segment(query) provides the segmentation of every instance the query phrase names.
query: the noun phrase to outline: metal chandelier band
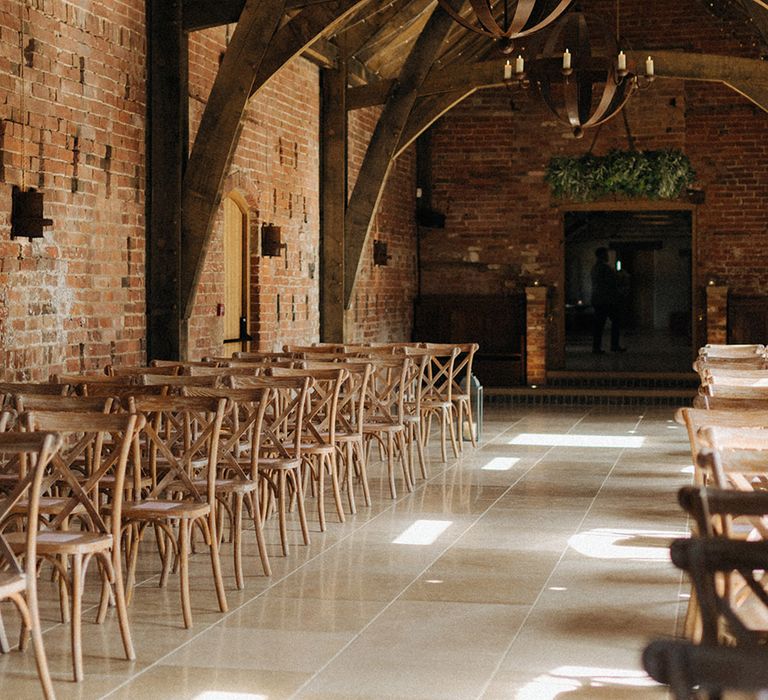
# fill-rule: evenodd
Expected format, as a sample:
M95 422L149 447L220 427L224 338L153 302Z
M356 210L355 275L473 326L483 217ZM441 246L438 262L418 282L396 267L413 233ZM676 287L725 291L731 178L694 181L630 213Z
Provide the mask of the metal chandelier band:
M466 18L452 8L448 0L438 0L439 5L458 23L471 31L491 37L499 42L499 49L506 54L513 50L513 40L533 34L547 26L563 14L573 0L502 0L493 7L492 0L469 0L476 21ZM501 24L496 17L497 13L501 15Z

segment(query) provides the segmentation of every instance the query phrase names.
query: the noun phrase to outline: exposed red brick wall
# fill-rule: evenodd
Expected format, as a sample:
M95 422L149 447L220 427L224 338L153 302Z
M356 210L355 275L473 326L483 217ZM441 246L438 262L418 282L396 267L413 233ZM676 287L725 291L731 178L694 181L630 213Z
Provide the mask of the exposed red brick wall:
M553 200L543 176L551 156L583 154L591 148L596 155L629 145L622 116L575 141L565 126L556 121L534 91L515 88L477 92L441 119L432 129L432 207L446 214L446 229L430 231L421 241L423 293L494 294L520 289L536 280L551 287L552 314L549 320L549 366L557 366L562 358L563 213L569 206ZM765 213L768 202L768 115L722 85L658 79L651 88L632 97L625 111L637 149L679 148L688 154L698 175L696 183L706 191L706 203L696 206L695 221L698 252L697 274L700 286L711 276L742 294L768 292L768 254ZM756 57L760 42L740 23L715 17L697 5L696 10L654 0L641 13L623 7L622 33L635 48L661 46ZM616 5L590 2L586 9L598 8L611 19ZM648 17L653 17L653 36L647 35Z
M319 290L319 81L318 68L302 58L289 64L262 89L249 105L223 195L234 190L248 202L251 257L250 331L254 338L253 349L276 350L286 343L304 343L319 339ZM223 301L222 221L220 214L206 262L190 326L190 356L229 353L230 349L222 344L223 320L215 315L216 305ZM193 138L214 80L220 54L225 45L225 28L193 33L190 43L190 119ZM262 223L274 223L282 228L282 240L288 245L280 257L261 257L260 231Z
M24 3L18 0L0 5L0 272L0 348L3 378L45 379L51 373L100 367L109 362L138 363L144 359L144 186L145 52L143 0L75 2L64 1ZM11 188L23 182L45 192L45 215L55 221L41 240L10 239ZM20 25L23 29L24 61L20 55Z
M372 228L368 244L363 252L361 270L351 308L346 314L346 333L349 342L378 342L410 340L413 320L413 302L416 292L417 273L416 268L416 228L414 215L416 204L415 154L412 147L397 160L391 170ZM348 125L349 137L348 153L349 165L348 181L350 194L358 176L367 145L376 123L380 109L360 109L350 113ZM386 266L373 265L373 240L378 240L387 244L387 252L390 258Z
M278 349L287 343L307 343L319 340L319 69L301 58L289 64L261 90L249 107L224 192L235 190L248 200L251 226L251 332L256 339L253 347L264 350ZM387 241L392 259L387 267L372 266L372 242L365 251L362 271L352 309L347 314L347 332L349 341L402 339L411 337L412 303L415 288L414 159L407 153L394 167L372 230L372 238ZM220 216L206 261L190 327L190 349L193 357L230 351L222 343L222 322L214 312L223 295L221 225ZM214 79L219 56L224 47L225 28L192 34L190 49L191 128L193 137ZM350 115L350 188L354 182L378 116L378 110L360 110ZM282 226L282 236L288 247L281 257L260 257L260 226L264 221Z

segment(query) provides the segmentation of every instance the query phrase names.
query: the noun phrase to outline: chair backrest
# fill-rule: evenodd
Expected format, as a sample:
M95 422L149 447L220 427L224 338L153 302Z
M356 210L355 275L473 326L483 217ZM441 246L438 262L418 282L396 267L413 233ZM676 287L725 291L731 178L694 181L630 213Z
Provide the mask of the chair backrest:
M157 396L138 395L127 398L127 407L131 414L141 414L147 419L143 433L146 443L144 452L149 462L148 466L151 474L158 474L164 469L164 473L152 487L149 498L159 498L172 485L180 483L185 491L196 501L207 501L213 510L215 506L215 483L219 444L223 420L227 407L227 399L221 397ZM202 477L206 480L206 493L201 493L194 481Z
M701 469L712 473L716 485L721 488L735 488L747 491L753 490L753 477L765 475L765 463L768 458L768 427L744 427L714 426L701 428L698 435L702 448L697 457L697 464Z
M1 399L0 406L8 406L13 404L13 397L17 394L22 392L26 394L63 396L68 393L68 386L50 383L1 382L0 383L0 395Z
M337 411L337 422L338 430L349 435L357 434L362 439L367 392L373 369L372 363L366 361L360 362L346 362L342 360L337 362L304 360L301 364L310 370L332 369L341 365L345 370L347 375L341 386Z
M237 360L242 362L249 361L254 361L264 363L272 361L281 361L289 358L288 357L285 352L253 352L239 351L233 353L230 360Z
M145 366L116 366L112 364L107 364L104 368L105 375L113 377L118 376L132 376L149 373L155 374L172 375L180 374L182 367L181 363L177 364L168 363L163 365L147 367Z
M228 378L231 388L238 389L266 388L269 392L263 416L260 443L260 454L286 459L300 459L302 452L302 436L305 432L304 427L305 413L309 394L315 381L306 374L302 376L274 377L248 377L232 376Z
M685 407L678 409L675 415L676 421L686 427L694 465L696 465L699 453L705 447L700 438L700 431L707 427L768 427L768 410L711 410ZM704 484L704 475L697 468L696 473L696 484Z
M335 436L337 427L338 409L340 393L343 385L348 376L347 370L341 366L320 369L294 369L275 367L267 370L267 374L274 377L310 377L312 381L312 388L307 395L307 404L304 415L304 436L313 442L319 444L335 444Z
M707 344L699 349L699 356L706 358L722 358L726 359L739 358L748 358L758 356L764 356L766 352L766 347L762 344Z
M27 411L19 419L29 431L41 430L55 431L63 436L62 443L51 463L53 469L52 478L46 481L46 490L59 485L59 491L70 494L49 525L53 528L59 528L76 508L82 508L87 512L89 525L99 532L112 534L117 551L120 534L126 467L135 436L145 425L144 417L127 414L107 414L95 412L39 411ZM108 472L114 477L113 487L109 491L111 502L108 518L108 524L98 506L102 501L100 494L100 482Z
M406 387L409 371L413 360L406 353L389 356L382 355L369 358L349 358L346 362L350 364L371 364L371 374L367 386L367 395L365 401L365 414L364 419L366 423L381 423L393 425L402 425L403 419L406 413L405 405Z
M37 562L36 557L37 534L40 525L39 510L40 497L43 489L43 481L52 460L61 446L62 438L58 433L47 431L0 433L0 454L12 457L15 464L23 466L18 479L0 501L0 523L5 522L20 502L25 501L27 505L25 514L26 530L25 557L23 567L0 531L0 567L26 579L26 589L31 590L32 596L36 601Z
M52 411L87 412L111 413L113 401L112 397L86 396L30 395L21 393L14 396L14 408L19 412L35 410Z
M219 385L221 375L190 376L186 375L171 376L150 374L142 374L137 376L138 385L143 387L152 386L158 386L163 387L170 393L181 393L181 389L186 386L206 386L211 387Z
M768 387L768 369L744 369L724 368L716 367L706 367L700 375L702 385L706 386L711 384L724 385L754 387Z
M428 344L429 359L424 376L424 383L422 391L422 401L439 401L452 402L455 383L455 371L456 359L460 352L459 346L450 344Z
M227 387L202 387L191 386L183 388L184 396L228 399L228 403L223 420L219 446L218 469L229 477L254 480L257 476L263 418L271 397L271 390L267 388L234 389Z

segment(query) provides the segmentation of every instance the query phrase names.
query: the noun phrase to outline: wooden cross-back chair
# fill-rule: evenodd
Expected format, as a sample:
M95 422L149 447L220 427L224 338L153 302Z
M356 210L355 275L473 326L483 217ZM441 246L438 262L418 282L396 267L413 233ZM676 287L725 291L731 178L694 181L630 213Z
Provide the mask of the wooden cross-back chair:
M104 375L112 377L131 377L148 373L164 375L177 375L182 373L183 366L181 363L175 364L167 364L149 367L143 366L117 366L109 364L104 367Z
M399 460L403 476L403 482L407 491L413 491L413 481L408 461L404 424L406 389L406 384L412 359L406 354L388 356L382 355L369 358L347 358L346 363L370 364L372 369L370 378L368 382L365 401L365 414L363 418L363 433L366 446L366 462L370 468L370 449L373 442L377 442L385 453L390 494L393 499L397 497L395 478L395 460Z
M184 388L184 396L219 398L227 398L228 408L223 418L215 487L219 507L229 516L236 585L238 589L244 589L244 580L242 560L242 530L243 506L247 501L255 531L257 544L264 574L272 575L263 532L263 525L260 506L258 502L259 476L258 472L261 434L263 419L270 397L268 388L237 389L227 388L213 388L189 386Z
M332 369L341 365L346 372L346 377L342 383L336 412L337 420L335 439L337 446L337 456L341 461L340 476L346 484L348 504L352 515L357 512L354 490L355 475L361 483L364 501L367 507L371 505L370 492L367 475L367 464L363 430L365 411L365 400L373 366L369 362L347 363L342 360L338 362L303 360L301 364L307 369L314 370Z
M720 383L700 386L693 405L698 408L717 409L732 409L763 408L768 406L768 386L743 386Z
M0 382L0 407L13 406L13 398L16 394L21 393L32 395L62 396L68 394L68 387L64 385L60 385L49 383L4 382Z
M189 591L189 561L192 527L198 526L209 548L213 578L220 611L227 612L227 603L222 580L218 546L215 488L221 428L227 405L226 398L136 395L128 398L126 408L132 414L142 415L147 419L143 437L142 459L148 462L148 471L154 475L152 488L145 499L125 502L123 513L130 532L131 545L128 581L130 597L134 583L139 544L147 527L151 526L165 535L161 554L163 565L159 586L165 586L175 557L178 562L181 603L184 627L192 627L192 612Z
M701 377L701 385L706 386L711 384L753 387L764 387L768 386L768 369L741 369L714 367L708 367L703 370Z
M450 438L454 456L459 457L455 428L456 407L453 402L455 361L460 352L458 346L451 344L431 344L428 348L430 355L424 377L424 385L422 389L421 410L423 418L422 427L425 445L430 437L433 417L439 418L440 424L441 458L443 462L447 462L446 443L448 435Z
M340 365L322 369L291 369L276 367L268 370L268 375L275 377L300 377L309 376L312 380L312 388L307 394L303 422L303 430L300 436L302 443L302 458L306 474L311 478L316 489L318 518L320 531L325 531L326 527L324 484L326 471L331 478L332 491L339 522L345 522L340 490L336 434L337 427L339 398L342 386L349 373Z
M47 700L55 700L55 692L51 680L44 646L39 611L37 591L37 539L40 522L39 511L39 500L45 475L54 456L61 445L62 440L59 434L51 432L14 432L0 434L0 454L7 459L11 454L16 464L24 467L18 471L16 484L0 502L0 600L10 600L19 612L22 622L22 632L19 645L22 652L26 647L31 632L37 670L42 688L43 697ZM9 519L18 520L19 506L22 502L26 503L21 512L27 529L18 538L15 547L6 540L4 523ZM10 648L0 617L0 652L8 653ZM19 560L19 555L23 556L23 565Z
M304 502L304 492L301 473L304 443L302 439L308 395L314 383L311 377L305 375L296 377L257 377L229 376L228 385L235 389L267 388L269 392L263 417L259 448L258 472L269 492L263 502L265 516L273 503L277 511L282 551L284 555L288 555L287 510L291 493L295 497L304 544L308 545L310 541Z
M477 448L475 418L473 414L471 396L471 384L473 363L475 354L479 350L479 345L475 343L456 344L458 353L454 361L452 388L452 400L454 404L456 413L456 425L458 432L457 438L459 450L463 450L464 432L464 426L466 421L471 444ZM440 348L441 344L423 343L426 348ZM443 345L445 349L451 347Z
M102 583L102 594L96 622L101 623L105 618L110 598L114 598L126 659L136 659L127 614L120 553L122 509L125 476L129 455L135 437L145 424L141 416L84 412L37 410L20 415L20 423L29 431L43 430L59 432L63 437L62 444L51 461L51 469L44 479L41 491L57 493L55 506L41 507L40 512L48 521L38 536L37 555L53 564L58 574L62 593L66 593L71 601L70 616L74 680L83 680L82 628L81 623L83 586L89 563L95 558L99 565ZM9 543L20 551L23 547L23 534L11 533L7 537ZM114 480L111 489L102 489L102 479L109 474ZM73 518L80 522L80 531L69 528Z

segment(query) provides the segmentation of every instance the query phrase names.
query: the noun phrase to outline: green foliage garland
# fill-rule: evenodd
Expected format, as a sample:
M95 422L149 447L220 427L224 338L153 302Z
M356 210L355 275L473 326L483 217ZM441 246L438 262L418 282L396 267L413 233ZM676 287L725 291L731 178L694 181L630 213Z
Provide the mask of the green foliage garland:
M673 199L685 188L694 182L695 174L688 157L679 150L633 151L612 150L605 156L586 155L579 157L553 157L548 164L545 179L551 185L555 198L579 201L592 201L610 194L619 194L630 198Z

